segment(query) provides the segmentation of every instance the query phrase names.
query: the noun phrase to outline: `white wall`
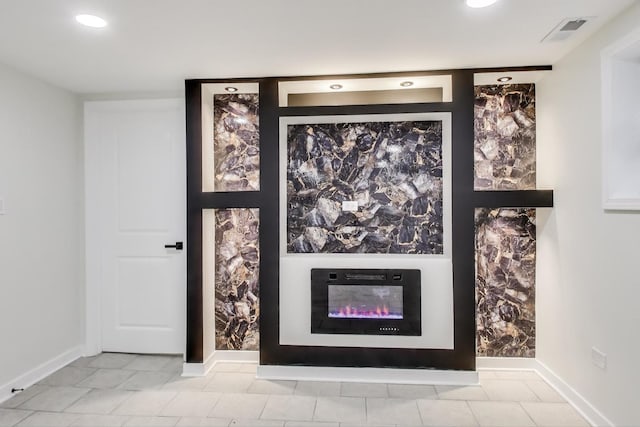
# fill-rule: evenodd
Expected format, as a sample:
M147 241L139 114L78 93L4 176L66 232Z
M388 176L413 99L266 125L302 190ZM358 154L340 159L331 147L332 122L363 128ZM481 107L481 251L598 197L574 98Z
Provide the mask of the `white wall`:
M80 114L79 103L73 94L40 81L0 64L0 198L4 198L6 213L0 217L0 388L42 364L80 345L83 339L84 300L82 280L83 274L82 157L80 133Z
M541 212L538 223L537 336L537 357L616 425L640 425L640 406L638 402L640 335L637 329L640 325L640 213L605 212L602 208L601 188L602 176L600 50L640 25L640 5L637 1L631 8L624 12L587 41L554 66L554 70L537 85L538 119L538 187L555 189L555 206L550 213ZM608 364L604 371L591 362L591 347L595 347L607 354Z

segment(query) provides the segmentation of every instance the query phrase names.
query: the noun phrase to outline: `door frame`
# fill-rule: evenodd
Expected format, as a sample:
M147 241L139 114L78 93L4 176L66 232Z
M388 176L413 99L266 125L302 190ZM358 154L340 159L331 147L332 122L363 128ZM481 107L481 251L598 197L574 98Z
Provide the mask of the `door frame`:
M184 97L171 98L116 100L85 100L83 104L83 134L84 172L85 254L85 301L84 356L91 356L101 353L103 349L102 332L102 298L103 294L102 271L102 225L107 221L104 207L105 199L99 196L99 189L103 188L102 155L100 144L90 144L87 132L91 118L88 113L103 112L117 112L171 108L178 108L181 112L181 117L185 117L185 108ZM180 135L184 137L182 141L186 146L185 122L183 118ZM186 325L186 276L185 278L184 299L185 303L183 325ZM186 348L186 328L185 328L182 345L183 355ZM186 189L181 203L186 212ZM183 233L186 239L186 216Z

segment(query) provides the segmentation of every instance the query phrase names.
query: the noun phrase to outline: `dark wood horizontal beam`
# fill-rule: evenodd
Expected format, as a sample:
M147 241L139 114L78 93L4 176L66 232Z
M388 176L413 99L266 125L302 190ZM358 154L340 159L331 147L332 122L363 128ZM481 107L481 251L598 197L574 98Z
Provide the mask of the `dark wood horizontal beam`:
M345 74L307 75L298 75L270 77L279 81L312 80L343 79L376 78L395 77L407 77L451 74L461 71L470 71L476 73L511 72L530 71L543 71L552 70L552 65L531 65L527 66L508 66L453 69L427 70L392 72ZM234 83L257 82L267 78L266 76L246 77L222 77L217 78L197 79L188 79L185 81L203 84L210 83Z
M250 191L252 192L213 192L201 193L196 199L197 209L211 209L244 208L259 208L261 205L262 197L260 192Z
M392 114L413 113L436 112L450 112L452 107L452 103L446 102L435 102L431 103L393 104L357 105L331 106L312 106L290 107L279 107L279 116L308 116L331 115L348 115L371 114Z
M523 72L544 71L548 71L552 70L552 65L541 65L539 66L507 66L497 67L475 68L470 70L476 73L489 73L512 72Z
M548 208L553 207L553 190L517 190L513 191L473 191L473 203L475 207L498 208L504 207L513 208Z

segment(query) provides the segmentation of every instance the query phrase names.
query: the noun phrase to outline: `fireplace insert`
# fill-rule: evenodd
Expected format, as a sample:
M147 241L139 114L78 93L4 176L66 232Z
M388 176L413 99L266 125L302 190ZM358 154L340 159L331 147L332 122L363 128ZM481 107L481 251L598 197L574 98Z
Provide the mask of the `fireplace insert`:
M406 335L417 336L421 335L421 290L420 270L396 269L311 269L311 333L326 334Z

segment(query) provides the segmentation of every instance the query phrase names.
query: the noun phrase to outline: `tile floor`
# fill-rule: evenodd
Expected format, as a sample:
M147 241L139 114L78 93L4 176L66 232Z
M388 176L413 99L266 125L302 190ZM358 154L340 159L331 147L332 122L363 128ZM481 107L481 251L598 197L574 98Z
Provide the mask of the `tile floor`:
M180 376L182 360L178 357L105 353L95 357L79 359L7 401L0 404L0 426L258 426L299 427L398 426L482 426L493 427L542 426L549 427L588 426L587 422L547 384L536 373L521 371L484 371L480 373L481 385L465 387L444 386L260 380L255 378L256 364L226 363L218 364L206 378L186 378Z

